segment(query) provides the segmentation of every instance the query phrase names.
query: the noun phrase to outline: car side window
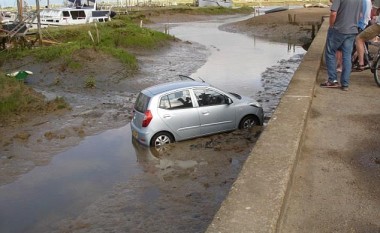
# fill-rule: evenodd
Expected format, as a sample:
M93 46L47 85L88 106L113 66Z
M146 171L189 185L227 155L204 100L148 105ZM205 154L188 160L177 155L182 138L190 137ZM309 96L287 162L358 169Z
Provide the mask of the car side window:
M194 93L197 99L199 106L204 106L219 105L226 104L226 97L222 94L210 89L194 89Z
M173 109L192 108L193 106L189 90L183 90L185 91L180 91L163 96L160 100L159 108L166 109L170 110Z

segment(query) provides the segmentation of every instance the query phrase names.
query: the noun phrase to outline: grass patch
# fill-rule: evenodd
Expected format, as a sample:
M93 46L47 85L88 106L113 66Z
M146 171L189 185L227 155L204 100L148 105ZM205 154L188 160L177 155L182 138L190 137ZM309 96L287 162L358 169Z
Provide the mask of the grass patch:
M37 113L43 113L55 111L61 109L68 109L70 108L63 98L57 98L52 101L45 101L45 97L41 94L36 92L31 88L27 86L21 81L19 81L12 77L8 77L1 73L0 74L0 122L3 123L19 121L24 121L27 115Z
M140 28L138 19L144 19L153 14L173 14L216 15L244 13L251 13L253 9L250 7L232 8L216 7L175 7L171 8L159 8L132 12L128 15L118 15L111 21L104 23L90 24L51 28L42 29L42 35L44 39L54 41L60 43L54 45L39 47L32 49L15 49L10 53L6 53L0 60L15 59L28 56L32 56L40 62L49 62L59 58L62 58L66 66L76 70L82 67L77 63L70 63L72 54L81 49L92 48L99 52L105 52L119 59L131 70L137 70L137 62L135 57L132 52L136 49L151 50L161 47L176 39L174 37L161 32L156 31L145 28ZM89 34L91 31L92 39Z
M121 19L116 19L106 23L90 24L62 27L52 28L47 28L43 30L43 37L48 40L60 42L58 44L34 48L33 50L23 49L25 50L18 49L6 54L2 59L15 59L28 56L32 56L40 62L47 62L62 58L66 66L76 70L82 67L78 62L69 62L76 59L71 56L81 49L87 49L91 48L98 52L105 52L121 60L132 71L138 69L137 61L133 53L128 51L137 49L150 50L158 48L167 44L175 39L174 37L163 33L140 27L132 22L130 18L125 17ZM89 34L91 31L92 39Z
M95 77L91 76L88 76L85 81L85 85L84 83L85 88L96 88L96 81Z
M34 96L28 94L24 94L28 92L28 88L21 82L11 77L7 77L1 73L0 78L0 116L6 116L13 112L17 113L22 111L30 104L37 100Z

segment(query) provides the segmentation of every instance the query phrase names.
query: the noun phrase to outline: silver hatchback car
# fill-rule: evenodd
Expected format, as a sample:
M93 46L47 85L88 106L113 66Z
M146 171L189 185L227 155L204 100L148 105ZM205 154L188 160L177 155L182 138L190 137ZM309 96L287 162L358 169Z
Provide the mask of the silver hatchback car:
M250 98L244 97L234 93L227 93L216 88L204 82L190 81L178 81L154 86L148 88L141 91L136 100L134 107L134 114L131 123L132 134L134 139L145 145L155 147L159 147L165 144L192 138L238 129L249 128L255 125L262 125L264 118L263 110L260 104L256 101Z

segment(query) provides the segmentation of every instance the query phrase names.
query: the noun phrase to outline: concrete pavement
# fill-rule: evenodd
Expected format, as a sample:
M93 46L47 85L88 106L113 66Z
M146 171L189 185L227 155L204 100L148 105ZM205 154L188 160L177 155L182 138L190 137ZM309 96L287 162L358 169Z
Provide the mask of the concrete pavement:
M352 73L350 89L346 92L339 89L320 88L319 83L326 80L326 71L322 62L323 52L328 25L326 21L322 26L294 76L279 105L243 167L228 196L217 213L206 232L355 232L380 232L380 141L380 101L376 99L380 94L380 89L376 84L370 71Z

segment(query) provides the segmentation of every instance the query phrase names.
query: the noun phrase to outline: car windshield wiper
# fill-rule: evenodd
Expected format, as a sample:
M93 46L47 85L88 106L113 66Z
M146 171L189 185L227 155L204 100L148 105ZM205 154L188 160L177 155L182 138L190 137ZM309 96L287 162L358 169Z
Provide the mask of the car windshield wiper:
M189 79L193 81L197 81L196 80L188 76L184 75L182 75L180 74L179 76L181 80L185 80ZM203 82L205 82L202 78L198 77L198 79L199 79Z
M230 92L229 93L239 99L242 99L242 97L238 94Z

